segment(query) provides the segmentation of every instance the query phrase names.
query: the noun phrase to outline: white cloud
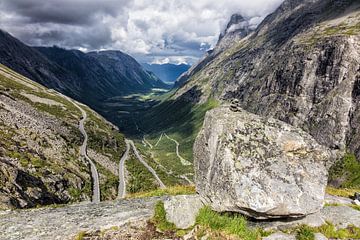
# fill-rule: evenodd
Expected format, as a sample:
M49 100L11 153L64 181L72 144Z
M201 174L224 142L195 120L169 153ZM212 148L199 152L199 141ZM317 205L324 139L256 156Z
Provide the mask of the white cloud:
M70 48L95 50L104 49L118 49L133 55L142 61L154 62L152 61L188 62L192 63L202 56L204 52L215 45L221 31L226 25L233 13L240 13L246 18L251 19L250 23L255 27L268 14L274 10L283 0L224 0L220 1L214 0L199 0L195 1L183 0L131 0L127 1L105 0L101 3L97 0L47 0L46 4L41 0L27 0L25 5L24 0L2 0L0 4L0 27L8 31L27 43L31 44L54 45Z

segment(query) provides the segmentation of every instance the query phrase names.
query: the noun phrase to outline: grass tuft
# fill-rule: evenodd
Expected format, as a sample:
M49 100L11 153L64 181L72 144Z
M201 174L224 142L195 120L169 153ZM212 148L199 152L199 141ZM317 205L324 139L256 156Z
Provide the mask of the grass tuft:
M336 182L334 183L339 182L339 187L344 188L348 188L352 189L355 188L360 188L360 161L357 160L355 155L352 153L347 153L343 158L332 166L329 172L329 183Z
M298 240L313 240L315 239L315 235L314 234L313 229L305 225L301 226L297 231L296 238Z
M321 233L325 236L330 239L360 239L360 228L353 226L348 226L347 228L343 229L338 229L331 223L327 223L319 227L312 227L304 225L302 225L294 229L292 229L291 233L296 233L296 238L299 240L311 240L315 239L314 233Z
M199 225L204 226L211 229L211 230L224 232L231 235L235 235L240 238L244 240L252 240L259 239L261 235L260 230L256 229L251 229L247 226L247 222L245 217L239 214L231 213L226 213L222 214L214 211L209 207L205 207L200 210L199 214L196 219L196 223Z
M76 235L74 239L77 240L83 240L85 238L86 234L83 230L82 232L80 232Z
M340 188L333 188L335 187L328 186L326 189L326 193L336 196L349 198L353 196L356 192L360 192L360 189L356 189Z
M156 225L159 230L164 232L167 231L172 231L176 230L176 226L174 224L170 223L166 220L166 214L164 206L164 204L162 201L158 201L155 206L155 211L154 216L152 220L152 222Z
M152 191L146 192L142 192L130 194L127 195L127 198L141 198L152 197L169 195L173 196L178 195L189 195L197 193L194 186L190 186L184 185L186 186L177 186L169 187L165 189L157 189Z

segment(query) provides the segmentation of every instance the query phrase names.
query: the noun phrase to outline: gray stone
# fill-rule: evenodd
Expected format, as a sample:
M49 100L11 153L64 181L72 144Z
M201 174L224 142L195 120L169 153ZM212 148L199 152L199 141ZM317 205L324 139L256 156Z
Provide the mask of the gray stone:
M353 225L357 227L360 227L360 211L358 211L350 207L346 206L328 206L330 207L326 207L321 210L321 214L326 221L334 224L336 227L341 228L345 228L350 225Z
M315 240L328 240L328 238L323 235L324 234L318 233L313 234L315 235Z
M330 195L328 194L326 194L325 197L325 203L328 204L342 204L346 205L347 204L351 204L352 202L353 201L349 198L342 197Z
M196 217L199 211L204 205L203 201L199 195L183 195L179 196L175 196L171 197L164 201L164 209L165 207L167 221L168 221L176 225L177 228L182 229L187 229L195 224Z
M121 227L128 223L135 222L141 222L149 220L154 215L154 206L156 202L164 198L150 198L148 199L137 199L117 201L110 201L97 204L85 203L70 205L58 208L48 208L25 210L0 211L0 240L15 240L21 239L32 240L66 240L74 239L74 236L83 231L88 232L94 232L108 229L114 227Z
M276 232L278 233L271 234L270 236L262 238L264 240L294 240L296 239L294 235L291 235L280 232Z
M360 201L360 193L356 192L354 195L353 199L356 200Z
M269 221L261 221L251 224L254 227L258 227L263 229L266 231L270 231L279 230L281 231L293 228L295 228L301 225L306 225L312 227L319 227L325 224L326 224L326 222L323 218L319 211L318 213L312 214L307 216L303 218L295 219L284 219L273 221L275 220Z
M319 227L328 223L333 224L336 228L341 229L347 228L349 225L353 225L359 227L360 223L360 212L350 207L344 206L330 206L328 207L324 207L321 211L314 214L309 215L303 218L297 219L285 219L273 221L258 221L254 223L250 223L252 227L258 227L263 229L266 231L283 231L288 229L295 228L302 225L306 225L312 227Z
M244 111L238 112L233 112L224 106L210 111L206 114L204 125L195 142L194 149L194 158L197 192L209 201L213 209L220 212L228 211L239 212L258 219L286 217L300 217L319 211L323 205L327 176L326 163L336 157L336 152L318 144L310 135L299 129L280 121L270 118L264 118Z

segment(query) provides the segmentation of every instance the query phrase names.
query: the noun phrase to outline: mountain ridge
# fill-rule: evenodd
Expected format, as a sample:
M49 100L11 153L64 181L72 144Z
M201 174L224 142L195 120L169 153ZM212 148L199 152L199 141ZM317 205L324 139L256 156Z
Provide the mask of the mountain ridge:
M200 102L204 102L210 97L215 97L222 101L228 101L234 98L238 98L244 109L262 115L269 115L307 130L321 143L336 148L343 148L348 147L360 157L360 146L353 141L357 141L354 125L356 121L358 101L351 94L357 86L358 72L359 68L357 58L359 51L358 43L360 27L358 23L359 3L344 0L330 1L326 0L308 1L295 1L286 1L272 14L268 15L254 32L241 40L234 43L231 48L223 51L216 57L209 60L205 59L203 67L194 71L189 74L190 78L174 95L175 100L195 88L202 94L197 98ZM343 103L339 100L331 99L332 95L349 100Z
M145 69L154 73L163 81L167 83L172 84L176 81L179 76L188 70L191 66L187 64L172 64L168 63L164 64L151 64L145 63L141 65L143 65Z
M153 88L167 88L169 87L153 74L143 69L141 65L134 59L128 55L118 51L110 51L85 53L78 50L68 50L57 47L31 47L26 45L6 32L0 31L0 63L5 65L45 86L58 90L63 93L97 108L101 109L98 103L108 98L138 92L145 92L149 91ZM110 53L118 56L117 60L109 57Z

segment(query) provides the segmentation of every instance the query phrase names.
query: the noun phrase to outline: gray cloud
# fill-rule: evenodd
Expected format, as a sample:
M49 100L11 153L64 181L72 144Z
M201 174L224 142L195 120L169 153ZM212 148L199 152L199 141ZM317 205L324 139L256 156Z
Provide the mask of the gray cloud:
M79 0L0 0L0 27L26 43L32 45L56 45L67 48L73 48L85 50L118 49L126 52L136 57L141 61L172 62L194 62L203 55L206 50L214 46L221 31L226 25L232 13L238 13L258 24L259 20L274 10L283 0L224 0L220 2L215 0L199 0L195 1L177 0Z
M28 23L52 23L76 25L91 24L100 16L105 15L116 17L128 1L104 0L100 1L94 0L45 0L47 1L39 0L5 0L1 6L4 10L11 11L25 18ZM117 7L121 5L121 8Z

